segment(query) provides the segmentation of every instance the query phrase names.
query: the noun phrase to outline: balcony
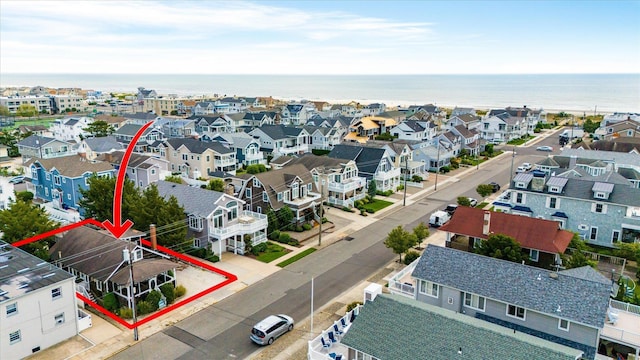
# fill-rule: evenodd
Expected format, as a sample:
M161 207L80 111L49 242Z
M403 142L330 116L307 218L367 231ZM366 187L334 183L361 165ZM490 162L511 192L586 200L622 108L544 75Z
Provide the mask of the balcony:
M343 183L330 182L328 186L328 190L340 193L344 193L355 190L361 188L365 186L366 182L365 178L361 177L355 177L342 182Z
M638 348L640 347L640 306L638 306L610 299L610 308L616 309L617 317L616 321L607 321L604 326L601 332L601 338L614 341L628 344Z
M218 167L225 167L232 166L236 164L236 159L234 158L216 158L215 161L215 166Z
M407 297L411 298L415 298L415 288L413 279L411 275L419 259L417 259L406 267L394 275L388 282L388 290L393 294L401 295Z
M262 151L257 153L253 153L247 154L245 156L244 163L247 164L265 164L266 166L266 160Z
M268 224L267 215L246 210L241 212L237 218L227 223L221 228L214 227L210 224L209 235L215 238L222 239L238 235L253 234L257 232L264 231L266 230Z
M308 345L307 360L325 360L334 358L334 356L338 354L342 355L342 359L347 360L348 348L340 342L341 339L349 330L353 321L356 321L362 305L358 305L358 306L333 323L329 328L325 330L319 335L307 343ZM327 334L331 332L333 333L337 342L333 343L330 341ZM334 326L344 333L340 335L335 333ZM324 339L325 343L331 344L328 348L323 346L321 339Z
M320 204L321 195L318 193L309 192L304 196L299 198L291 199L284 199L284 203L291 207L295 210L299 210L304 209L316 204Z
M291 146L276 148L276 152L282 155L305 153L310 152L308 144L301 144L297 145Z
M401 174L401 169L399 168L394 168L388 171L382 171L375 174L374 179L377 181L386 181L391 179L398 178Z

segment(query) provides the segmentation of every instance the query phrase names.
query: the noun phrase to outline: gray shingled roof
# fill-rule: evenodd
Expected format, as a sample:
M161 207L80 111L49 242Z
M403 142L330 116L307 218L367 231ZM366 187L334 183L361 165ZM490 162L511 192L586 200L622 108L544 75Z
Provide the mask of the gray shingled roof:
M116 140L114 136L107 136L105 137L89 138L83 139L92 151L99 153L108 152L117 149L124 149L123 145Z
M608 199L598 199L598 201L625 205L636 206L640 203L640 189L631 187L630 184L619 184L615 183L613 189L613 190ZM572 197L572 198L593 200L593 193L592 189L595 181L591 180L575 178L569 178L562 194L567 197Z
M277 200L277 193L288 189L294 179L300 178L303 184L312 184L312 192L317 192L313 179L309 170L303 164L296 164L281 168L283 169L269 171L253 175L257 178L266 190L269 197L269 201L272 207L276 210L280 209L285 203Z
M578 278L581 278L587 280L593 281L600 282L604 284L611 284L611 280L607 278L598 271L594 270L592 267L588 266L581 267L570 269L560 271L560 273Z
M463 291L468 292L542 313L563 318L598 328L603 327L611 289L610 285L574 277L559 272L556 280L549 276L549 271L530 266L443 247L429 245L419 260L412 274L416 278L430 281ZM561 314L555 311L561 306Z
M359 171L365 178L370 179L377 169L385 153L385 149L368 147L352 146L343 144L336 145L327 156L333 158L355 160Z
M115 133L115 134L120 135L122 135L134 137L138 131L142 128L143 125L131 124L126 124L117 129ZM144 131L143 135L145 135L149 133L149 132L153 130L153 127L149 127Z
M437 360L498 359L543 360L574 360L583 352L494 324L465 315L456 313L411 299L383 294L368 302L360 310L359 314L348 331L341 340L342 344L380 359L389 360L422 359Z
M206 142L195 139L189 138L174 138L166 140L166 141L173 149L177 149L184 145L191 153L201 154L210 149L217 153L221 154L225 154L234 153L234 151L218 142Z
M616 164L621 164L634 165L640 167L640 155L633 153L627 153L608 151L593 150L575 149L564 149L560 154L560 156L570 157L570 156L574 155L580 158L598 160L606 161L608 162L615 161Z
M172 195L177 199L178 203L185 209L185 213L203 217L209 216L216 207L215 203L224 195L223 193L205 189L183 185L165 181L158 181L157 186L159 194L168 200Z
M145 120L149 121L154 120L157 116L156 114L145 112L140 112L136 113L131 113L123 114L123 117L127 119L141 120Z
M335 168L341 168L350 160L343 159L331 158L324 156L320 156L312 154L306 154L298 158L292 160L288 165L302 164L309 170L322 166L326 167Z
M35 148L41 147L49 143L56 141L63 143L67 143L67 142L53 138L40 136L36 135L32 135L18 142L17 145L22 146L28 147ZM67 144L71 145L70 143Z
M279 125L264 125L259 128L264 133L271 138L275 140L279 139L283 139L293 137L297 137L303 129L301 128L289 127L281 124Z

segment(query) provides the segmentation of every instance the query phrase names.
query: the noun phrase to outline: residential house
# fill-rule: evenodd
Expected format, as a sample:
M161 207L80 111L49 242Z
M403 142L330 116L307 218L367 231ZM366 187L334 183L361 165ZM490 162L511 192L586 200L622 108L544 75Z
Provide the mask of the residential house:
M180 101L179 101L177 105L176 104L177 115L184 116L190 116L194 114L193 108L194 109L198 102L195 100L189 100L185 99Z
M284 168L297 164L302 164L311 172L316 188L320 190L322 197L328 204L340 207L353 207L355 201L363 199L366 195L366 179L360 176L355 161L351 160L332 158L310 154L292 159Z
M460 152L463 147L463 141L462 137L451 131L446 131L439 135L438 136L439 144L452 152L454 157L459 155Z
M385 149L365 146L353 146L344 144L334 146L328 156L332 158L352 160L355 161L358 168L359 176L365 177L368 185L371 181L375 181L377 190L382 191L391 191L395 192L400 184L401 169L393 166L393 162L389 151Z
M482 123L481 120L482 118L480 116L469 114L461 114L457 115L452 115L449 119L446 126L450 129L457 126L463 126L468 129L479 129Z
M335 104L331 106L330 111L332 113L338 115L353 117L357 114L358 110L355 104L351 103L347 104Z
M151 126L144 130L144 131L139 139L134 145L134 151L139 153L150 152L153 144L159 141L163 141L165 137L161 130L160 130ZM114 135L117 141L121 143L123 146L128 147L137 133L143 126L138 124L126 124L115 131Z
M419 301L492 323L582 351L586 359L594 359L607 312L612 285L610 280L591 269L589 277L578 276L573 272L557 272L463 251L437 246L430 244L414 265L411 275L415 288L411 297Z
M609 140L623 137L636 138L640 138L640 120L634 120L629 119L609 124L604 126L604 133L603 140Z
M1 144L0 145L0 168L10 169L11 168L13 164L13 160L9 155L9 147L5 145Z
M243 210L246 202L229 194L159 180L157 184L159 194L168 200L172 195L185 210L188 223L188 237L194 237L194 247L206 247L221 258L223 252L231 251L237 254L244 254L247 242L253 246L267 241L266 233L268 224L266 215L248 210Z
M448 139L439 135L430 143L426 146L423 144L413 149L413 160L415 161L424 163L427 171L439 171L442 167L451 165L451 159L456 156L455 149Z
M259 140L263 151L270 153L275 158L284 155L298 154L298 155L310 152L311 138L310 134L303 128L290 127L281 124L279 125L264 125L249 132L250 135Z
M364 116L376 116L381 114L386 111L386 105L383 103L373 103L364 106L360 109L360 113Z
M176 138L193 137L198 135L195 130L195 121L191 119L186 119L171 117L162 117L155 121L154 126L159 129L165 137L170 138Z
M86 137L90 134L84 130L88 125L94 121L94 119L89 117L71 117L53 121L50 126L50 129L53 134L53 137L59 140L78 143L80 142L82 138Z
M525 117L515 117L506 112L495 113L493 109L482 121L480 129L481 137L490 143L502 143L517 139L527 134L527 123Z
M401 168L401 177L410 181L413 176L428 177L428 173L425 169L425 163L423 162L413 160L413 153L414 151L411 145L417 145L420 143L413 141L400 140L388 141L382 141L372 140L367 142L367 146L382 148L388 151L388 152L391 157L393 168Z
M421 111L426 113L429 114L435 115L440 113L443 111L439 107L433 104L427 104L425 105L412 105L408 107L407 112L407 116L410 116L416 113Z
M132 309L135 299L143 298L151 291L158 290L163 284L172 284L176 287L176 263L170 261L169 256L156 251L155 244L150 248L143 246L140 241L143 234L135 230L131 230L124 234L122 238L116 238L106 230L97 230L87 226L80 226L72 229L64 233L62 237L58 239L48 252L54 264L76 276L79 282L78 287L80 293L92 300L97 298L101 298L109 293L115 294L121 305ZM131 270L128 264L129 257L131 261ZM130 281L133 272L133 285ZM133 293L129 290L133 286Z
M226 109L225 113L237 113L242 112L247 110L250 105L247 102L245 98L227 97L222 98L216 101L217 104L226 105Z
M203 102L198 102L194 105L193 110L193 116L210 115L220 113L227 109L225 105L224 109L221 107L216 107L216 103L212 101L201 101Z
M53 135L50 130L50 129L42 125L19 125L17 128L18 133L21 135L36 135L42 137L53 137Z
M384 294L380 294L365 300L365 304L358 309L358 313L344 329L344 334L337 337L339 341L322 352L320 336L309 343L308 360L319 360L328 358L327 353L340 354L345 359L383 359L387 360L424 359L440 360L461 359L578 360L584 355L582 351L558 344L478 319L412 299ZM333 327L320 335L325 338L329 332L336 333ZM340 321L335 327L342 327ZM342 320L346 323L350 320Z
M118 129L122 126L127 123L127 119L125 117L121 116L115 116L102 114L100 115L95 116L95 121L103 121L110 125L113 129L114 131Z
M110 164L105 162L89 161L79 156L67 156L67 157L44 159L33 159L28 161L25 165L28 176L31 180L28 186L29 190L33 192L36 199L40 199L47 202L52 202L55 209L66 209L71 208L79 211L81 215L84 214L84 210L78 205L81 198L80 189L84 190L88 189L88 180L91 176L106 177L114 176L115 172Z
M300 224L318 220L318 208L322 201L321 195L317 189L309 170L303 164L295 164L279 170L274 170L253 175L246 175L238 197L245 202L248 209L258 213L265 213L270 209L277 211L286 206L291 209L294 215L293 224Z
M342 139L346 133L345 129L333 127L313 126L308 125L303 128L310 134L311 140L311 149L330 150L336 145L340 144L342 141Z
M619 137L611 140L599 140L588 144L584 142L577 144L573 144L572 148L573 147L578 148L583 148L586 150L591 150L606 151L622 153L631 153L640 154L640 138L634 137Z
M10 183L8 177L0 176L0 210L8 209L12 203L16 201L14 190L14 184Z
M403 140L422 141L432 140L436 135L437 129L436 125L432 122L426 121L406 120L395 127L389 132L399 139Z
M511 207L510 213L558 221L562 228L576 232L589 243L613 248L617 242L640 242L640 189L631 187L627 181L616 173L610 171L594 177L586 172L575 169L556 176L551 176L543 172L521 173L514 177L509 203ZM594 167L594 171L604 171L606 166L600 168Z
M159 117L156 113L148 112L136 112L134 113L125 113L121 115L126 119L126 124L144 125L149 122L155 120Z
M126 177L132 181L137 186L144 189L151 184L156 183L170 174L169 167L169 162L164 158L154 157L137 153L131 153L127 164ZM121 164L125 154L123 150L113 151L114 152L105 153L98 157L98 160L106 162L112 165L116 171L120 171Z
M573 232L561 229L557 221L534 218L499 212L488 211L471 207L459 206L454 213L450 221L442 226L439 230L446 232L446 246L460 250L472 252L482 242L494 234L499 234L511 237L519 244L531 265L552 270L555 265L561 264L559 255L564 253L573 236Z
M291 125L295 126L304 125L312 114L316 111L315 106L312 102L306 102L304 103L292 103L288 104L282 108L281 116L282 116L281 120L283 124Z
M105 137L87 138L83 139L80 143L78 148L77 153L82 156L89 160L95 160L99 155L111 153L115 151L124 149L124 145L117 141L115 137L110 135Z
M228 115L224 114L216 114L212 116L193 115L187 119L195 121L195 132L199 134L229 133L235 132L235 127L234 122Z
M73 337L79 334L78 319L78 311L75 293L75 276L5 242L0 242L0 359L23 359Z
M275 119L279 118L279 114L275 112L259 111L261 112L252 112L240 113L243 114L242 118L238 121L234 121L235 128L240 129L246 129L249 131L255 128L260 127L264 125L271 125L275 124Z
M468 151L469 155L474 156L478 155L481 149L480 146L479 132L475 129L470 130L462 125L456 125L449 131L454 135L458 137L461 141L461 148Z
M189 177L194 179L203 178L208 178L212 172L222 172L235 173L237 167L236 162L236 152L229 148L218 142L207 142L189 138L173 138L165 141L162 146L161 155L164 151L165 157L170 163L170 170L173 172L180 172Z
M137 100L141 101L145 99L158 97L158 95L155 90L148 90L143 87L138 87L138 92L136 96Z
M389 132L399 124L392 118L378 116L375 117L364 117L356 120L350 125L349 132L344 138L345 141L350 141L364 143L368 140L373 140L375 136Z
M330 110L332 106L330 103L323 101L311 101L313 104L316 110L321 112L328 111Z
M22 155L23 163L32 158L48 159L67 156L76 154L75 153L74 145L69 142L52 138L42 137L35 135L30 136L17 142L18 151Z
M457 107L456 105L452 111L450 117L454 117L467 114L475 116L477 115L476 111L474 108L464 107Z
M219 133L212 141L217 141L235 151L235 156L238 167L245 167L250 165L259 164L268 165L263 153L260 149L260 144L258 140L246 133Z

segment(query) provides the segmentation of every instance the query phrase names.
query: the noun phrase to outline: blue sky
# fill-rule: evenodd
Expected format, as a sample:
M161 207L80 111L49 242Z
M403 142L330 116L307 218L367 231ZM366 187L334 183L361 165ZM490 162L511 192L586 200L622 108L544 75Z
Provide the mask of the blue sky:
M86 1L33 1L1 0L0 5L0 73L145 73L180 74L191 73L214 74L510 74L533 73L640 73L640 1L224 1Z

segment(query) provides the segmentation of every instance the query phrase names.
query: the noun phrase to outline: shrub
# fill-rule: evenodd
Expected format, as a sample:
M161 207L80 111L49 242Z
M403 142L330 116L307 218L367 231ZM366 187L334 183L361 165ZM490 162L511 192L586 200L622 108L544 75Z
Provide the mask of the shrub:
M281 233L277 241L281 243L289 243L289 242L291 238L289 234L285 233Z
M153 312L154 310L152 306L149 302L145 301L139 301L136 308L137 310L137 315L143 315L148 314Z
M347 313L352 310L356 308L358 305L362 305L363 303L359 301L355 301L347 305L346 310Z
M298 226L295 227L295 231L298 232L302 232L304 230L303 227L298 225Z
M269 238L273 240L277 240L280 236L280 232L279 230L275 230L270 234Z
M373 213L371 214L375 213L375 210L370 208L367 208L365 209L367 213Z
M304 225L303 223L303 228L306 232L307 231L312 229L312 226L310 224L306 223Z
M34 196L34 195L32 192L28 191L23 191L19 192L16 192L16 198L17 200L21 200L25 202L30 202L33 200Z
M175 288L174 292L175 298L178 298L184 296L186 293L186 289L183 285L179 285Z
M314 149L312 149L312 154L320 156L326 155L331 152L329 151L331 150Z
M263 252L265 252L267 249L267 244L265 243L262 243L255 245L252 247L252 251L251 253L256 256L260 253Z
M360 208L359 211L360 209L360 215L366 216L366 212L364 208Z
M420 257L420 254L416 251L411 250L406 253L404 258L403 261L405 265L409 265L410 264L414 261Z
M288 243L289 245L294 246L299 246L299 241L297 239L291 238Z
M403 184L399 185L396 189L396 191L400 191L404 189L404 185Z
M342 209L343 211L348 212L352 212L354 211L350 208L346 206L343 206Z
M417 175L413 175L412 179L410 180L413 182L422 182L423 180L423 178L421 176Z
M220 259L218 255L213 254L212 256L211 254L211 256L207 258L207 260L214 263L219 261Z
M328 219L326 217L322 217L321 221L323 224L328 222Z
M133 311L131 308L123 307L118 310L118 314L121 318L126 319L132 319L133 317Z
M109 293L104 296L103 301L103 307L112 312L114 312L118 309L119 305L118 301L115 294L113 293Z
M159 307L158 303L163 295L159 292L160 291L154 290L150 292L146 295L145 301L151 306L152 310L152 311L156 311Z
M442 166L440 169L440 173L446 173L450 172L451 168L448 166Z
M174 302L175 298L175 292L174 285L171 283L167 283L160 286L160 289L162 293L165 297L168 305Z

